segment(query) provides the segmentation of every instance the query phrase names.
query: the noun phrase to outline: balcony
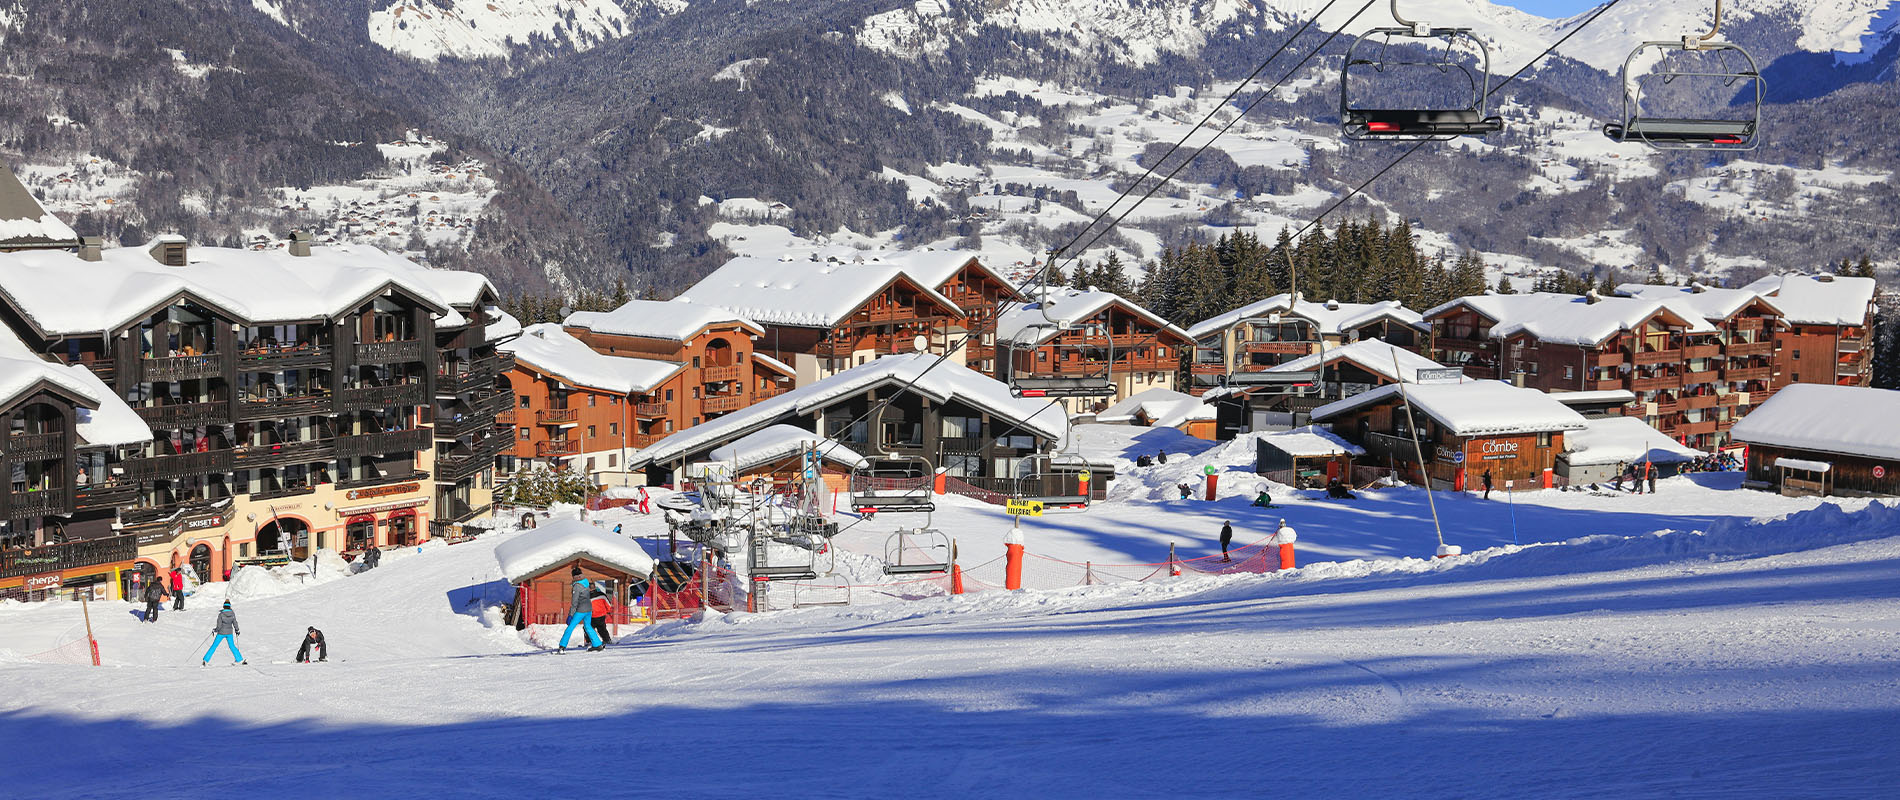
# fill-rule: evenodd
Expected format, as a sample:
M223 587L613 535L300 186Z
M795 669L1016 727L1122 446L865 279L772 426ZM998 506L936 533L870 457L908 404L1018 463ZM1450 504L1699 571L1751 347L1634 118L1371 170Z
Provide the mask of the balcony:
M1679 400L1662 400L1660 399L1654 403L1654 415L1666 415L1676 413L1684 409Z
M1692 395L1681 398L1680 402L1682 410L1698 410L1716 407L1720 398L1716 395L1708 394L1706 395Z
M329 347L310 344L305 345L253 348L240 351L237 358L238 371L279 371L293 369L326 369L333 366L333 354Z
M512 435L498 435L491 436L466 446L458 446L459 453L437 456L435 464L435 480L439 482L456 482L493 465L498 454L512 446L515 440Z
M231 450L231 461L233 469L255 469L334 460L336 453L335 440L327 439L312 440L258 445L247 445Z
M1731 368L1722 371L1723 379L1729 381L1766 380L1770 376L1771 368L1767 366Z
M1678 436L1687 435L1702 435L1716 432L1718 423L1713 419L1694 422L1686 422L1680 423L1674 427L1673 434Z
M1866 343L1860 339L1849 339L1843 338L1838 341L1837 346L1837 351L1841 353L1861 353L1866 347Z
M1733 329L1739 331L1750 331L1762 329L1764 321L1761 317L1745 317L1744 318L1736 319L1733 324Z
M1665 375L1665 376L1641 378L1634 378L1629 381L1631 391L1640 392L1676 388L1681 388L1683 379L1678 375Z
M1685 359L1709 358L1718 357L1721 353L1721 345L1717 343L1703 344L1686 346L1681 350Z
M702 371L702 380L707 383L740 380L742 367L735 365L728 366L707 366Z
M255 501L264 501L291 497L311 494L315 492L316 486L307 484L294 486L268 487L261 491L252 493L248 496Z
M4 506L8 518L17 520L24 518L54 515L63 516L70 515L74 508L73 489L69 486L26 491L15 490L6 494Z
M79 485L74 489L74 506L77 511L127 507L135 503L137 499L139 487L134 481L116 481L106 483Z
M67 441L63 431L33 434L15 434L7 437L2 447L6 459L15 462L64 458L67 447Z
M222 374L222 366L217 355L192 355L143 359L141 363L141 375L143 381L169 382L215 377Z
M122 463L125 481L146 482L156 480L173 480L215 473L228 473L232 470L233 452L229 450L211 450L206 452L162 455L129 459Z
M385 485L406 482L426 480L430 477L427 472L412 470L413 471L369 477L339 480L334 483L335 487L343 490Z
M631 435L628 439L628 445L636 449L648 447L664 439L669 434L663 433L642 433Z
M1837 364L1836 377L1858 376L1865 371L1865 365L1858 363L1842 363Z
M1771 355L1774 350L1774 343L1770 341L1762 341L1758 342L1732 342L1724 346L1724 354L1730 357L1742 357Z
M1624 389L1622 379L1617 379L1598 380L1592 381L1586 380L1584 383L1584 390L1589 391L1614 391Z
M1247 353L1305 355L1311 353L1317 343L1304 341L1248 341L1243 344L1243 351Z
M559 409L543 409L535 411L536 424L546 426L557 426L577 423L579 410L575 408L561 408Z
M537 442L535 446L535 456L544 458L553 457L564 457L576 455L581 451L581 443L577 440L556 440Z
M425 361L427 352L423 342L416 340L361 343L355 345L355 364L382 364L420 362Z
M140 418L155 429L175 429L206 426L230 422L230 408L228 403L223 401L212 401L140 407L134 409Z
M490 399L477 402L472 409L466 412L441 412L436 415L434 425L435 437L441 439L455 439L480 433L499 424L513 428L515 416L507 405L508 395L496 395ZM506 420L499 419L506 414Z
M240 399L236 416L239 421L250 421L331 414L331 397L327 394L303 395Z
M467 392L492 390L495 386L495 379L500 373L500 359L494 356L490 356L463 363L444 365L445 371L438 373L436 388L438 395L446 396Z
M341 457L363 457L404 453L415 453L432 447L432 432L424 427L415 429L342 436L335 441L336 456Z
M1586 362L1586 367L1591 369L1600 368L1612 368L1621 366L1625 360L1624 355L1619 351L1598 351L1590 354Z
M1683 349L1668 349L1666 350L1653 350L1635 353L1631 357L1631 363L1638 365L1644 365L1668 363L1674 363L1683 360Z
M1730 407L1746 403L1751 396L1747 393L1730 393L1716 396L1715 405L1719 407Z
M420 382L382 386L368 386L342 389L337 396L337 412L347 412L423 405L429 401L425 388Z
M108 538L67 542L28 549L0 551L0 578L11 578L132 560L137 554L136 536L123 535Z
M733 411L743 408L748 404L743 396L715 396L703 398L701 405L704 413L721 413Z
M669 404L664 402L636 403L634 410L635 415L641 417L662 417L668 415Z
M1698 372L1691 372L1683 374L1683 381L1685 385L1691 385L1717 382L1721 379L1719 370L1707 370Z

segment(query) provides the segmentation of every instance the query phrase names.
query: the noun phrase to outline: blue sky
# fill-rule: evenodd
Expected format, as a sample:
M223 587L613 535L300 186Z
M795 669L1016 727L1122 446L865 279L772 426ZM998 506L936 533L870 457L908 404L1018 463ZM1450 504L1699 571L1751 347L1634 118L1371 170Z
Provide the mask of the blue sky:
M1583 12L1599 4L1599 0L1492 0L1500 4L1512 6L1537 15L1556 18L1567 17Z

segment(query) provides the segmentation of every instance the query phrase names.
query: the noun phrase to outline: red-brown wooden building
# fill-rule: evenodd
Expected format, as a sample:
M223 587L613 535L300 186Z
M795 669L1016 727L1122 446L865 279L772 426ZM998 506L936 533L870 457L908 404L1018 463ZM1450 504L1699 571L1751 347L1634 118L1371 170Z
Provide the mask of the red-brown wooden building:
M1405 384L1403 397L1398 383L1382 387L1315 409L1312 420L1368 451L1355 463L1396 469L1409 480L1421 483L1419 451L1425 456L1424 471L1438 485L1456 489L1475 488L1479 476L1489 469L1496 489L1505 489L1507 481L1515 481L1515 489L1546 487L1553 481L1558 456L1565 452L1565 434L1586 428L1585 418L1544 393L1489 380L1454 383ZM1409 398L1413 411L1408 420L1403 398ZM1413 442L1411 426L1416 424L1418 443Z

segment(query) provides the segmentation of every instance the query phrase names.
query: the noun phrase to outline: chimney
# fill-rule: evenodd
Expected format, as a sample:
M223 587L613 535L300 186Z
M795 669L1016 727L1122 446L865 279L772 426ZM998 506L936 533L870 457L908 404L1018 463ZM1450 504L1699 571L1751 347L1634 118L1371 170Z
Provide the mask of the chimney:
M288 245L288 251L291 256L298 257L311 257L311 249L312 237L310 233L303 231L294 231L289 234Z
M103 241L101 237L91 236L82 238L78 253L78 257L83 261L96 263L102 261Z
M1821 273L1814 276L1814 280L1821 283L1832 283L1835 279L1835 275L1831 273Z
M166 266L177 267L183 267L187 265L187 243L184 237L174 234L165 234L154 239L149 252L153 259Z
M1527 375L1524 371L1520 370L1513 373L1513 385L1519 388L1525 388Z
M1587 304L1594 304L1599 302L1603 299L1596 290L1593 288L1586 291L1585 296Z

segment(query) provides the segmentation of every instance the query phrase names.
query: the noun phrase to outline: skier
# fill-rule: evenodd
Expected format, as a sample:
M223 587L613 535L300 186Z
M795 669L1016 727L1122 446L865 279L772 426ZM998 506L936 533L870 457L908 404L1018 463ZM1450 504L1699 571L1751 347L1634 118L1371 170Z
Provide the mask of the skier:
M1232 561L1229 554L1229 546L1233 537L1233 530L1231 526L1231 521L1225 521L1219 535L1219 541L1222 551L1222 562L1225 563Z
M573 580L570 601L570 619L561 639L557 652L565 652L568 642L576 627L582 628L591 644L590 651L601 650L604 646L591 624L591 602L589 582L583 575L581 570L578 566L571 569L570 574Z
M1149 467L1153 465L1153 457L1145 454L1138 457L1136 461L1136 467Z
M1344 499L1348 500L1356 498L1342 482L1337 478L1331 478L1327 486L1327 494L1329 499Z
M599 587L595 587L590 603L592 615L591 622L594 631L598 636L603 646L612 643L608 628L608 622L612 609L612 605L607 594Z
M640 513L644 515L651 513L650 500L646 487L638 487L639 495L637 506Z
M184 579L182 569L175 566L170 573L170 588L174 602L172 610L181 612L185 607Z
M220 643L227 644L236 664L249 664L241 655L234 638L240 633L238 623L230 603L226 601L217 617L213 633L215 637L201 662L201 666L208 666L209 660L215 652Z
M1483 488L1483 499L1488 500L1489 494L1493 489L1494 483L1491 469L1487 469L1483 474L1481 479Z
M314 650L318 662L327 662L327 644L321 631L312 626L307 628L307 632L296 655L296 661L300 663L308 663Z
M163 601L169 594L162 580L155 577L145 584L144 599L146 603L144 622L156 622Z
M1184 500L1189 500L1192 496L1192 486L1186 482L1178 484L1177 488L1179 492L1179 499Z

